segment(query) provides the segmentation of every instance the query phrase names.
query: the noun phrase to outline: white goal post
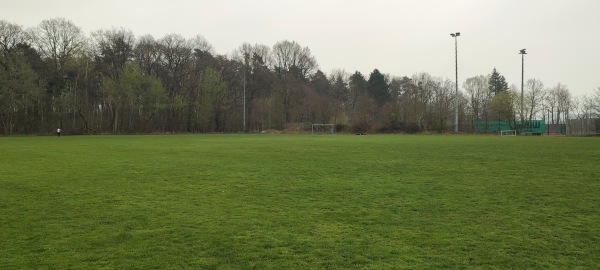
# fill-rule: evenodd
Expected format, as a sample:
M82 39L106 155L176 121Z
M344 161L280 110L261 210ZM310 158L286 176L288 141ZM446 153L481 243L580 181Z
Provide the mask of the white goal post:
M335 134L335 124L312 124L311 133L314 134Z
M516 130L501 130L500 132L500 136L516 136Z

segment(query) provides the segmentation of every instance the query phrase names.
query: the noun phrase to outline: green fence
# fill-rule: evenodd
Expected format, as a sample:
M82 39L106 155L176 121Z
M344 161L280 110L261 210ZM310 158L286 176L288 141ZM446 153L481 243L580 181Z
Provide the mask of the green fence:
M516 121L516 123L503 121L477 121L475 125L475 131L478 133L496 133L503 130L517 130L523 133L542 134L546 132L546 124L545 120L532 120L528 121L525 121L521 127L521 121Z

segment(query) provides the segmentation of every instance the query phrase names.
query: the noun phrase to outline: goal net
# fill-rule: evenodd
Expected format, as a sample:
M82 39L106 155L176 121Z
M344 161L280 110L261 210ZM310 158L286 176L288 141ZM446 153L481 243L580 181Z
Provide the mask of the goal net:
M335 124L312 124L312 131L311 129L312 134L335 134Z
M516 130L501 130L500 132L500 136L516 136Z

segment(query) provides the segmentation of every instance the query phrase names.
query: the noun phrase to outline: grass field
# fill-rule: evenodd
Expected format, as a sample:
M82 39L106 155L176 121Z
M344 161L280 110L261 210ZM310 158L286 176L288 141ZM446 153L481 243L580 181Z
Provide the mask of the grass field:
M0 268L7 269L403 269L491 269L596 269L600 267L600 138L542 137L348 135L149 135L140 136L0 137Z

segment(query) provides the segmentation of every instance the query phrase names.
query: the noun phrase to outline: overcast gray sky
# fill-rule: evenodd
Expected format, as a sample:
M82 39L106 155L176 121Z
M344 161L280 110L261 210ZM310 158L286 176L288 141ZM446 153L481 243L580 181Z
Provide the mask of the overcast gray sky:
M528 53L525 57L525 79L534 78L541 79L547 88L560 83L567 86L574 95L592 94L593 89L600 87L600 1L596 0L413 0L409 1L375 0L219 0L164 0L0 0L0 18L27 27L37 26L44 19L62 17L72 21L88 35L91 31L115 27L131 29L136 36L150 34L157 38L174 32L189 38L201 34L211 43L219 54L229 54L244 42L273 46L276 42L284 40L296 41L302 46L308 46L318 62L320 69L329 74L332 69L342 69L348 72L360 71L367 77L375 67L383 73L398 76L409 76L420 71L454 80L454 39L448 34L459 31L458 52L459 85L468 77L489 74L495 66L510 84L521 86L521 56L517 52L525 47Z

